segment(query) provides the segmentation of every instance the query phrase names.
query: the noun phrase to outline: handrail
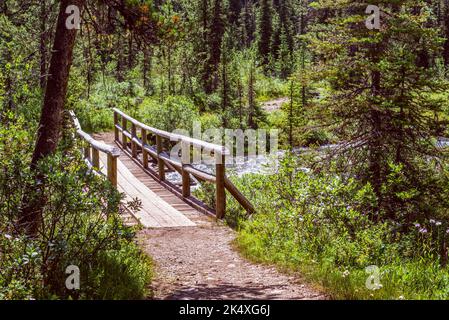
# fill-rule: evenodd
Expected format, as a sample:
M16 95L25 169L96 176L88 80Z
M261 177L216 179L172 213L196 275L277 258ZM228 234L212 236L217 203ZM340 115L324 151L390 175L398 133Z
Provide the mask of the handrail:
M212 151L218 152L223 155L229 155L230 153L226 147L210 143L183 135L177 134L172 133L151 127L144 124L126 114L117 108L113 108L114 113L119 115L136 126L150 132L154 134L170 140L174 142L179 141L187 142L196 147L201 147L206 149Z
M68 111L74 123L76 130L77 134L84 140L89 144L84 149L84 154L85 158L89 165L95 169L100 169L100 161L99 152L102 152L106 154L108 159L107 164L107 176L109 181L116 187L117 185L117 159L120 155L120 151L117 147L111 146L96 140L90 135L82 130L78 119L73 111Z
M226 190L250 213L254 213L254 208L249 201L232 183L225 175L225 157L230 154L229 150L225 147L185 136L171 133L148 126L127 115L123 112L116 108L113 108L114 114L114 135L116 143L120 145L126 152L128 149L128 141L130 145L130 152L131 156L139 161L138 156L138 147L140 147L143 168L151 172L149 165L149 157L156 159L158 170L152 173L158 177L160 181L165 181L165 168L167 167L180 173L182 177L182 197L186 199L191 197L190 187L191 177L192 176L200 181L205 181L215 183L216 206L215 211L216 216L220 219L224 217L226 204ZM204 149L214 152L216 161L215 166L215 175L210 174L197 169L190 164L191 148ZM167 139L173 142L181 142L181 161L177 161L168 157L164 151L162 139ZM147 136L148 132L156 136L156 149L147 143L148 137ZM130 131L128 131L128 121L131 125ZM139 139L137 129L140 129L140 137Z

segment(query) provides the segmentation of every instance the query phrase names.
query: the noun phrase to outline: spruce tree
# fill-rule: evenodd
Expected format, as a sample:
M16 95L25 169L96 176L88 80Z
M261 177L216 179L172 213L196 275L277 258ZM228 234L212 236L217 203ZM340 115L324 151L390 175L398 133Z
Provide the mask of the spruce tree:
M364 3L351 3L348 8L346 0L321 2L317 9L335 13L335 18L326 18L325 23L315 29L309 40L319 60L316 65L318 79L328 78L332 90L317 110L321 118L328 113L329 128L341 141L337 154L346 156L340 158L339 168L346 173L351 173L362 181L370 183L377 197L373 219L387 218L400 219L409 223L415 220L417 212L423 213L431 208L420 206L423 201L436 206L439 202L436 182L438 174L437 165L445 157L439 148L435 148L435 137L440 124L437 116L442 110L443 102L434 96L446 88L431 69L417 66L420 52L425 48L429 55L437 55L441 45L438 29L428 26L429 12L426 1L416 0L376 1L382 12L380 30L370 30L364 25L367 18ZM394 175L401 183L390 184ZM342 7L347 9L342 13L336 14Z
M256 27L254 7L252 0L246 0L243 8L241 14L240 22L241 26L241 40L244 48L249 48L253 42L255 37Z
M261 60L261 64L265 66L269 64L270 60L273 31L272 18L273 20L273 12L271 0L260 0L260 12L258 34L259 34L258 47L259 53Z
M284 80L288 78L291 74L293 70L294 66L293 60L292 53L289 48L287 36L285 30L282 30L280 37L280 45L278 50L277 59L278 60L277 65L277 69L279 77Z
M204 84L204 91L208 94L212 93L217 88L218 82L218 74L217 74L220 62L221 54L221 49L223 38L225 31L225 22L223 18L223 9L221 0L215 0L213 10L213 16L210 28L209 27L210 32L208 36L208 41L209 53L204 70L203 78Z

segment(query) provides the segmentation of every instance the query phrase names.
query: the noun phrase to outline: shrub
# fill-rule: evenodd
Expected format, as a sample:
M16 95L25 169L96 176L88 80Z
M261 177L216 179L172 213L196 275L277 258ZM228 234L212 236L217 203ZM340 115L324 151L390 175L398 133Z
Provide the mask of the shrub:
M362 185L353 178L339 176L326 173L313 173L301 168L301 163L287 156L280 160L279 169L276 174L269 176L247 175L236 180L237 186L250 200L256 208L256 214L249 216L231 200L228 201L227 220L239 230L237 242L239 248L246 256L259 262L274 263L286 268L299 271L308 279L326 288L333 298L350 299L447 299L449 295L449 274L446 269L439 266L438 253L438 235L445 234L446 227L440 227L438 222L433 222L433 227L420 225L411 229L405 229L393 221L375 222L372 214L376 205L376 198L370 184ZM366 284L369 275L364 268L372 265L379 266L379 278L381 286L375 290L367 289Z
M218 115L217 114L209 113L206 113L202 114L199 120L203 131L206 130L216 128L220 128L222 125L222 121Z
M288 82L286 82L276 78L266 77L263 73L259 73L256 77L255 88L256 94L259 102L262 102L286 96L288 91Z
M113 113L112 108L116 107L126 112L132 116L137 116L137 107L142 101L145 93L143 88L137 84L126 81L124 82L116 82L112 79L106 78L104 83L98 82L94 85L88 98L80 100L79 96L73 93L68 98L68 108L75 110L77 116L84 130L88 132L99 132L113 130Z
M157 100L150 98L145 99L139 108L142 121L148 125L159 129L171 132L177 129L192 130L193 122L199 118L199 113L192 101L188 98L181 96L168 96L162 104Z
M122 197L109 182L89 171L83 160L81 146L70 139L64 139L57 153L41 162L38 167L41 179L36 181L27 167L31 148L24 148L31 143L30 135L23 128L23 123L10 118L7 126L0 129L0 163L3 169L0 174L0 298L21 299L28 298L95 299L100 298L113 299L144 298L147 294L147 286L151 276L151 264L133 242L135 231L123 225L120 217ZM17 219L25 191L34 190L29 196L38 196L45 200L38 235L33 239L22 237L13 224ZM70 291L65 287L66 269L69 265L76 265L80 268L81 282L80 290Z

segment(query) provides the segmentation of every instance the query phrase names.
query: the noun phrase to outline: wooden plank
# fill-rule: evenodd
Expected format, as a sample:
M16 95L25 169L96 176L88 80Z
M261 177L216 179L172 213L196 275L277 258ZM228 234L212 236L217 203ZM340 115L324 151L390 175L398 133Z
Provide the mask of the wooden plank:
M122 178L122 183L128 194L132 194L134 198L139 198L142 202L144 210L156 220L160 226L165 227L170 227L183 226L184 224L177 221L171 217L171 215L161 211L160 208L150 201L148 197L141 193L136 189L135 189L133 184L129 182Z
M126 172L125 167L121 167L120 172L121 176L120 183L124 188L128 194L134 198L138 198L141 200L143 207L153 218L157 220L160 225L166 227L172 226L176 226L176 221L172 219L169 212L162 212L161 208L157 206L154 202L152 198L154 195L151 194L151 190L147 189L140 189L139 186L140 186L138 181L132 177L131 173Z
M175 191L169 186L164 185L165 181L161 184L156 170L152 168L158 166L152 162L149 169L144 169L141 163L137 163L137 159L133 159L129 156L125 156L121 158L121 160L129 170L136 177L146 186L153 191L162 199L171 205L175 204L180 205L183 214L190 219L195 222L201 223L204 214L215 217L215 212L212 211L203 204L192 198L182 198L182 194ZM101 134L97 136L98 140L104 140L109 144L114 145L118 143L114 141L113 135ZM150 171L156 172L153 176ZM156 156L156 148L154 148L154 153ZM176 209L180 209L177 206Z
M139 198L142 203L142 209L136 214L142 225L149 228L174 227L195 226L195 224L186 217L179 211L174 208L168 203L160 198L160 197L147 187L133 175L122 161L117 161L118 173L118 187L119 191L125 193L130 199Z
M149 205L146 200L139 194L136 191L131 184L128 183L128 182L121 172L119 170L119 181L118 190L126 195L126 200L130 201L138 197L142 202L142 208L134 214L136 218L144 227L149 228L159 228L168 226L165 220L161 219L157 219L153 214L155 210L154 211L150 203Z
M161 216L158 212L158 208L151 204L143 195L139 193L127 179L121 174L120 177L120 181L119 185L123 192L133 199L138 198L142 204L142 208L140 212L136 214L139 220L144 227L150 228L167 227L172 226L172 221L168 220Z

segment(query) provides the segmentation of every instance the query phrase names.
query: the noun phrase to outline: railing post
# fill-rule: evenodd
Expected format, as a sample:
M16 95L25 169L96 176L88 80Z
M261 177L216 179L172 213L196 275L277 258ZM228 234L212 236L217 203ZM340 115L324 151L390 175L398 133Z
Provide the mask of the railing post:
M114 133L115 141L119 141L119 128L118 130L117 126L119 122L118 119L118 115L116 111L114 111Z
M85 159L89 161L91 160L90 155L90 146L89 144L85 147L84 148L84 155Z
M132 122L131 129L131 150L132 156L133 158L137 158L137 145L134 139L137 138L136 131L136 125L133 123Z
M125 151L127 148L127 138L125 134L125 131L127 131L127 122L126 118L122 116L122 145Z
M184 169L185 166L190 164L190 143L189 143L182 141L182 155L181 153L182 161L182 193L183 197L188 197L191 195L190 186L190 174L186 171Z
M107 168L108 178L112 185L116 187L117 187L117 158L110 154L108 154L108 161Z
M147 133L145 129L141 128L141 134L142 140L141 138L142 144L142 158L143 166L146 170L148 167L148 153L145 148L145 147L147 143Z
M165 168L163 160L160 158L160 154L163 152L162 141L162 137L158 135L156 135L157 152L158 158L157 156L158 165L159 177L161 181L164 181L165 179Z
M218 219L222 219L224 217L226 208L226 204L225 181L225 156L219 153L216 165L216 215Z
M94 168L99 169L100 167L100 163L99 150L92 148L92 163Z

